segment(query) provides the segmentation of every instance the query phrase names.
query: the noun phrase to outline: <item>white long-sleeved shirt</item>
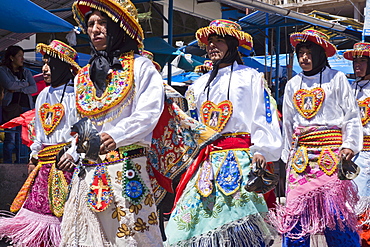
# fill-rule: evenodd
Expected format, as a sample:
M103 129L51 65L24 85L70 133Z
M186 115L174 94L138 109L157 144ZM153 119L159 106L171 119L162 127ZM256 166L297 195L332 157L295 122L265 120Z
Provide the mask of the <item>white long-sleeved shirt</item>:
M370 97L370 80L360 80L362 81L355 82L351 85L354 91L353 95L354 94L357 100L362 101L366 100L365 99ZM369 122L363 126L363 134L366 135L370 135L370 122ZM357 90L356 88L356 84L358 84L357 86ZM361 88L362 86L362 90ZM361 111L360 112L361 114Z
M61 85L61 86L54 88L50 86L43 89L38 96L36 101L35 108L36 109L35 128L36 138L34 142L30 147L31 151L31 157L36 154L42 149L44 145L53 145L70 141L74 138L70 135L71 126L78 121L77 118L74 89L73 86L67 86L64 95L62 102L61 99L65 85ZM41 105L48 102L51 106L60 102L64 105L64 115L59 123L53 131L48 135L45 134L40 118L39 111Z
M221 133L230 133L247 132L251 134L251 138L252 146L250 147L252 154L261 154L265 157L267 161L274 161L279 160L282 146L282 140L276 110L271 103L272 119L271 123L266 122L266 112L264 96L264 81L262 75L254 69L243 65L238 65L235 61L231 74L231 66L219 69L218 74L210 84L209 90L209 98L207 99L207 90L204 89L210 75L210 72L202 76L191 85L188 90L192 91L194 95L194 100L198 116L200 116L200 110L202 105L205 101L209 100L216 104L226 100L231 101L233 106L233 113Z
M336 126L342 130L342 143L341 148L348 148L352 150L356 153L362 149L362 126L358 108L353 91L344 73L327 67L322 73L322 81L320 85L320 73L312 76L306 76L302 73L300 73L288 81L285 89L283 105L283 125L284 147L282 155L282 160L286 162L288 158L291 147L293 131L300 126L304 127L313 126L327 126L331 127ZM318 87L321 87L325 92L325 98L320 109L314 117L307 119L302 116L294 106L293 99L294 93L301 89L306 89L310 90Z
M150 60L144 57L135 54L134 67L134 72L135 94L131 103L124 107L117 117L101 125L95 125L96 129L101 133L106 133L110 135L116 143L116 147L126 146L133 144L139 144L147 146L151 144L152 132L156 125L162 112L164 104L164 90L161 76L160 75ZM75 84L77 84L77 77L76 77Z

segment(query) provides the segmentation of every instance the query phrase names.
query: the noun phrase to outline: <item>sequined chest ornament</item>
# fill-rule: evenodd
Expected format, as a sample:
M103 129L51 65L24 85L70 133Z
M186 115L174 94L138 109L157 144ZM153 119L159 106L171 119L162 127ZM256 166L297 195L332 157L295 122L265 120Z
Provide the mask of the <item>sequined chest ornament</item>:
M84 117L88 117L93 122L98 125L101 125L118 117L120 112L132 101L135 92L134 87L134 77L133 73L134 57L134 52L128 52L121 55L119 59L122 65L123 70L115 70L108 74L106 89L100 98L96 96L96 90L93 83L90 78L89 72L90 64L81 69L78 75L76 95L76 103L78 112Z
M217 105L211 101L205 101L202 105L200 113L202 122L214 130L218 132L220 132L226 125L232 114L233 109L232 102L228 100L224 100L226 101L223 101Z
M362 100L358 100L358 104L359 106L360 112L362 123L363 127L364 126L369 122L370 118L370 97L369 97L365 99L361 101Z
M325 98L325 91L321 88L315 88L311 90L304 89L300 89L294 94L293 99L294 105L295 107L301 115L303 117L307 119L310 119L316 115L320 109L322 105Z
M64 115L64 106L60 103L56 103L58 104L50 105L49 103L46 103L42 104L39 110L39 114L42 126L46 135L48 135L53 132L60 122Z

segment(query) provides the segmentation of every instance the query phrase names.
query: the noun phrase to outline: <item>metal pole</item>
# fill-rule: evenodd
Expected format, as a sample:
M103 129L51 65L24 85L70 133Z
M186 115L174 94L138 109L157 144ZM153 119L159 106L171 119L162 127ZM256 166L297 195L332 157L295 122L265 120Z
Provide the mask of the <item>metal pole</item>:
M276 101L278 100L279 96L279 70L280 62L279 64L280 46L280 27L276 27L276 55L275 53L276 59L276 66L275 73L276 71L275 80L275 97Z
M168 13L168 42L172 47L173 41L173 0L169 0ZM167 79L168 85L171 85L172 79L172 67L171 63L168 63L167 69L168 67L168 72Z

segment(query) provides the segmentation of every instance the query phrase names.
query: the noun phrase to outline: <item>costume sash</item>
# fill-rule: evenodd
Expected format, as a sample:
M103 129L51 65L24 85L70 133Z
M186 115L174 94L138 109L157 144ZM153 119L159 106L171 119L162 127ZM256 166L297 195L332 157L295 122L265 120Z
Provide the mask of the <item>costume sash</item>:
M193 162L182 176L180 181L176 189L176 194L173 209L175 208L177 203L181 196L189 181L198 170L200 165L209 158L210 153L215 150L223 150L243 148L249 148L251 145L251 139L249 134L242 135L228 136L224 136L218 139L211 144L202 149L197 158Z
M362 151L370 151L370 136L364 136L363 139L363 147Z

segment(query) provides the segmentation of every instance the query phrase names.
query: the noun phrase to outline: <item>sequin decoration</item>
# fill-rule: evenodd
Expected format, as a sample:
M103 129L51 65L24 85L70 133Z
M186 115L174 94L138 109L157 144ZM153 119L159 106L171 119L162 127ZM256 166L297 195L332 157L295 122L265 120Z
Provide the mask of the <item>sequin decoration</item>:
M297 173L301 173L304 172L308 164L307 148L304 146L300 146L296 152L295 153L291 161L291 166Z
M211 163L207 160L205 160L202 165L200 174L196 183L195 186L198 190L198 191L203 197L207 197L212 193L213 189L213 184L212 182L214 179L213 171Z
M50 209L54 215L58 217L62 217L64 210L64 205L67 199L68 191L68 184L66 179L62 171L61 170L57 170L55 166L55 163L53 163L49 174L48 181L48 192Z
M214 130L219 132L224 128L232 114L233 109L232 102L228 100L224 100L226 101L223 101L217 105L210 101L203 102L200 113L202 122Z
M321 170L327 174L329 176L333 174L336 171L338 162L339 162L338 155L332 151L329 147L324 147L320 153L318 160L318 164Z
M296 92L295 93L293 97L294 106L303 117L307 119L310 119L315 116L320 109L325 98L325 91L321 88L315 88L311 90L301 89L300 89Z
M103 123L108 122L116 118L123 109L132 101L135 91L133 74L134 54L133 52L128 52L121 55L119 59L122 65L123 70L114 70L112 73L108 74L107 85L106 89L100 98L96 96L96 90L94 85L90 78L89 71L90 66L89 64L79 71L76 87L76 101L77 111L84 117L88 117L93 122L98 125L102 125Z
M107 171L107 167L104 165L100 165L95 168L92 185L91 183L90 187L90 191L87 195L87 204L93 211L97 212L101 212L105 210L109 205L112 201L113 197L113 193L112 191L110 177Z
M133 161L129 159L127 159L123 164L123 171L122 175L123 187L123 197L124 197L130 201L133 205L137 205L141 203L144 198L149 194L149 190L145 184L142 180L140 174L135 165Z
M236 192L240 187L240 185L242 177L241 169L236 157L233 151L229 150L224 160L218 170L216 176L216 184L220 190L221 191L227 196L232 194Z
M56 127L57 127L64 115L64 106L60 103L56 103L58 104L50 105L49 103L46 103L42 104L39 110L39 114L41 123L43 127L45 134L48 135L53 132Z
M362 122L363 127L364 126L369 122L370 118L370 97L367 98L363 100L362 101L358 100L359 110L360 108L360 114Z

